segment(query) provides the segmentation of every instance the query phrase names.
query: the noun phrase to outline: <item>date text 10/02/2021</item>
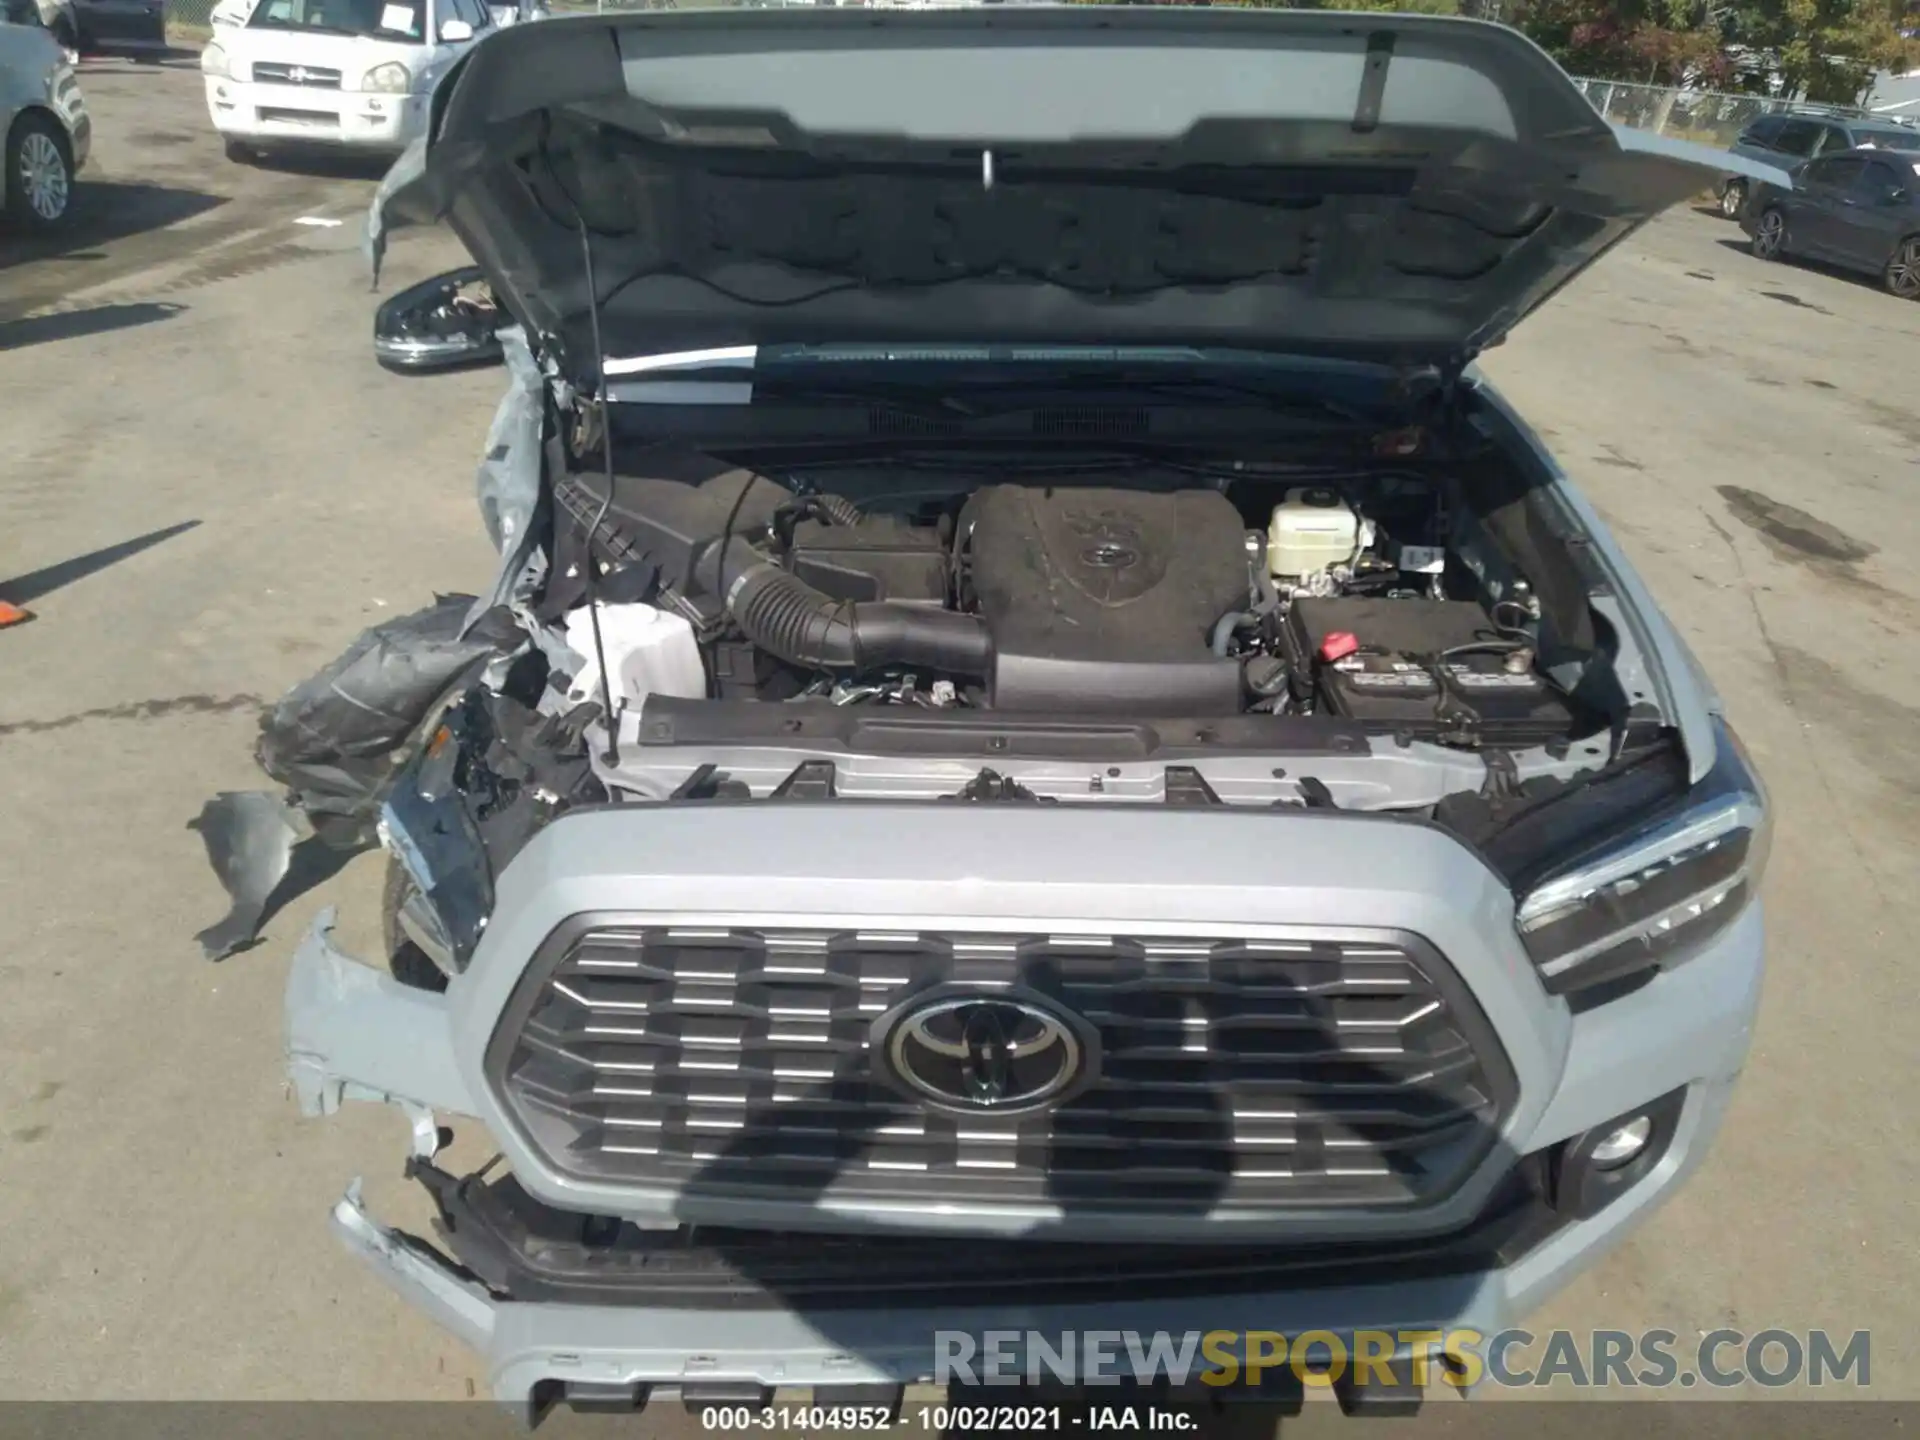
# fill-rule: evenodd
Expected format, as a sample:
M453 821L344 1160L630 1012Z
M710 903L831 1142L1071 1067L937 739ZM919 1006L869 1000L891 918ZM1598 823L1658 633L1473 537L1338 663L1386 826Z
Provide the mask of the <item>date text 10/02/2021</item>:
M873 1406L813 1406L800 1404L760 1406L708 1406L699 1413L702 1429L714 1432L863 1431L905 1428L932 1434L975 1432L1058 1434L1068 1429L1184 1432L1198 1428L1198 1418L1179 1407L1124 1404L1067 1408L1056 1405L930 1405L900 1408Z
M1591 1389L1737 1388L1846 1385L1863 1390L1871 1385L1871 1335L1770 1329L1749 1334L1725 1329L1701 1332L1690 1353L1673 1331L1554 1332L1541 1336L1519 1329L1488 1336L1472 1330L1356 1333L1351 1342L1322 1330L1291 1337L1269 1332L1215 1332L1181 1335L1104 1332L1056 1336L1002 1332L941 1334L933 1377L935 1386L985 1387L1053 1384L1074 1387L1186 1385L1195 1379L1219 1398L1254 1397L1270 1375L1289 1374L1306 1387L1332 1387L1350 1370L1356 1383L1425 1386L1431 1381L1466 1390L1477 1386ZM1058 1431L1064 1423L1080 1429L1189 1429L1191 1417L1182 1408L1100 1405L1097 1389L1069 1413L1060 1406L976 1403L877 1406L801 1404L705 1406L700 1416L708 1431L869 1430L911 1427L933 1430Z

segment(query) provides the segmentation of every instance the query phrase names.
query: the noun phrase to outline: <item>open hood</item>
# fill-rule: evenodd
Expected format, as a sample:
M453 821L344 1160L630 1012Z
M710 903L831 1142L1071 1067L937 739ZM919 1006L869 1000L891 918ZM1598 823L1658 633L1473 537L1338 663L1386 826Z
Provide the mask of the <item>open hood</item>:
M797 342L1227 345L1414 365L1461 366L1640 224L1732 171L1788 187L1784 173L1716 151L1610 127L1542 50L1505 26L1431 17L1276 10L1025 6L958 10L753 9L584 16L506 31L475 46L435 91L430 131L383 184L368 231L376 258L390 224L447 219L510 312L575 379L594 374L588 255L607 355Z

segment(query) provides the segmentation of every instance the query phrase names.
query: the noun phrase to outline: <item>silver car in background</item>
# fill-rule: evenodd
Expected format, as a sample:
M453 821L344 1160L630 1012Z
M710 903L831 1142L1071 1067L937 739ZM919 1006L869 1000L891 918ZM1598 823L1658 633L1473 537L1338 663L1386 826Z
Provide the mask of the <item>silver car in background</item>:
M0 133L4 133L4 165L0 167L0 212L11 227L33 231L54 229L69 221L75 177L90 153L91 122L67 51L49 34L32 3L18 9L10 2L0 14Z

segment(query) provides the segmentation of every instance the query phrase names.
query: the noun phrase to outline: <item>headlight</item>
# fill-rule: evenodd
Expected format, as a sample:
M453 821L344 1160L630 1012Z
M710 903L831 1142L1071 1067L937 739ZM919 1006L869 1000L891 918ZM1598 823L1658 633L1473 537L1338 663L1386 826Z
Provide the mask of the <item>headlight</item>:
M1525 888L1516 914L1522 940L1550 993L1567 993L1683 960L1692 949L1733 922L1758 887L1770 846L1771 828L1766 793L1732 729L1716 721L1717 758L1712 771L1682 798L1628 829L1591 846Z
M403 64L396 62L386 62L366 72L360 87L362 91L393 93L406 93L412 88L412 74Z
M217 44L210 43L203 48L200 62L204 75L220 78L232 78L227 57L223 48Z

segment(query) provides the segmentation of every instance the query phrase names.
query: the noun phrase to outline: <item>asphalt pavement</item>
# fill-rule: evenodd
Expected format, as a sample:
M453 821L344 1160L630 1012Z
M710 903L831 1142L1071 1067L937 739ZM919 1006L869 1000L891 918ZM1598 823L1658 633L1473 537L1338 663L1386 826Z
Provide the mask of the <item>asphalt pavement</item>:
M262 946L214 967L190 938L225 908L189 821L212 792L259 785L250 754L258 706L335 654L366 624L488 579L491 559L473 504L473 469L502 377L392 378L369 355L372 296L356 248L378 166L242 166L223 157L190 62L88 62L81 75L98 134L80 229L52 248L0 236L0 588L39 617L0 643L0 1398L462 1398L482 1381L473 1357L355 1267L328 1236L325 1212L355 1174L380 1212L420 1225L422 1202L399 1178L406 1129L396 1113L359 1106L326 1123L300 1121L282 1083L280 999L288 952L320 904L341 905L344 942L372 954L380 868L368 856L270 920ZM1772 786L1780 820L1767 887L1773 965L1754 1057L1725 1136L1704 1174L1633 1242L1535 1317L1535 1328L1873 1330L1873 1394L1919 1398L1912 940L1920 924L1920 405L1913 396L1920 309L1834 274L1752 260L1727 222L1681 209L1622 247L1485 362L1599 505L1714 676ZM400 233L384 293L462 259L445 234Z

